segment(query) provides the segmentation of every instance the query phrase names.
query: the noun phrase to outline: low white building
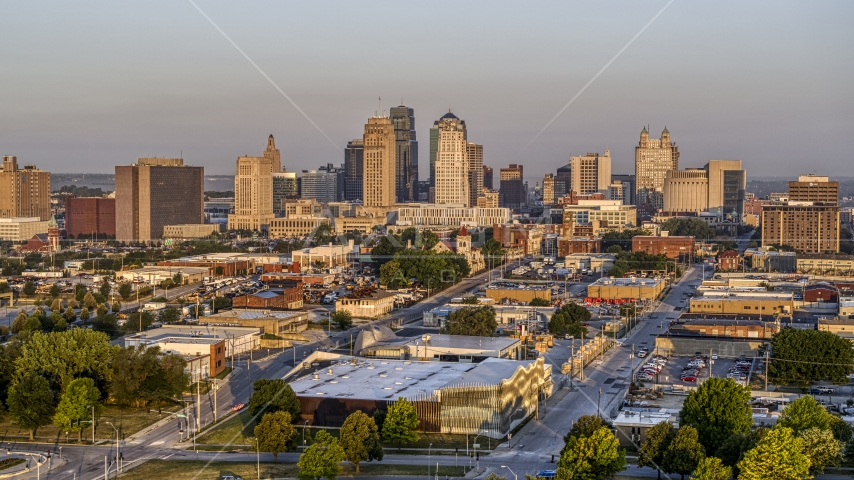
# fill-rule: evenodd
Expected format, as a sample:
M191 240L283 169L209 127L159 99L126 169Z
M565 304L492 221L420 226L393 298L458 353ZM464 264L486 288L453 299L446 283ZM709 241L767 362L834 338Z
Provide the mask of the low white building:
M190 326L168 325L127 336L123 339L125 346L145 345L159 345L163 351L170 351L184 355L188 355L205 351L200 345L211 345L224 342L226 356L236 355L260 348L261 329L254 327L239 327L213 326L200 324Z

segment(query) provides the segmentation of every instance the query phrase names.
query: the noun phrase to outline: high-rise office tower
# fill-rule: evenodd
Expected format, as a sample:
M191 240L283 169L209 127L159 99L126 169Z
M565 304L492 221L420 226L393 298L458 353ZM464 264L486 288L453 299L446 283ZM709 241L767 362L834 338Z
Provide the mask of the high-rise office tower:
M622 196L623 203L627 205L633 205L636 203L635 194L635 188L636 182L635 175L630 175L612 174L611 179L612 185L619 183ZM618 198L610 198L614 200Z
M499 173L500 191L501 206L509 208L520 208L525 202L525 190L523 182L523 165L511 164L506 168L501 168Z
M397 202L407 202L415 200L415 182L417 182L418 142L417 144L414 120L414 109L401 105L390 109L390 116L394 129L396 141L396 158L395 165L396 198Z
M455 117L451 118L448 113L437 125L437 149L434 166L435 174L434 197L434 204L453 204L470 206L469 164L468 159L468 148L464 123Z
M484 189L494 190L493 177L493 168L485 165L483 167L483 185Z
M263 155L265 158L269 158L272 160L272 164L273 172L277 173L282 171L281 167L280 152L276 147L274 138L271 133L268 138L268 143Z
M364 144L362 139L355 139L350 141L345 149L345 160L344 164L345 174L345 201L363 201L364 166Z
M301 178L302 187L300 196L304 199L312 199L321 203L328 203L338 201L338 194L339 190L338 185L338 171L331 164L326 167L317 170L303 171Z
M267 157L239 157L236 162L235 189L235 202L234 213L228 216L228 229L233 230L250 230L259 231L267 230L271 220L275 217L273 205L273 173L274 159Z
M477 198L483 194L483 145L467 142L468 173L469 195L469 206L477 206Z
M597 153L588 153L584 156L572 156L570 160L570 186L569 190L574 192L579 195L586 195L596 193L600 193L607 194L609 186L611 182L611 159L609 150L605 150L604 156Z
M827 176L803 175L796 180L789 183L788 200L761 206L762 245L788 245L799 251L806 253L838 253L840 248L840 209L838 203L838 182L830 182Z
M0 171L0 218L37 217L42 221L46 221L51 218L50 201L50 173L43 171L32 165L25 165L22 169L18 167L16 156L3 156L2 167Z
M381 116L375 116L369 118L364 130L363 142L364 152L363 156L364 160L363 205L367 207L389 207L395 205L396 193L395 181L396 167L396 156L395 151L396 141L394 127L389 117Z
M430 148L429 152L430 186L432 191L435 187L436 176L435 167L438 150L439 126L443 123L451 122L458 123L457 128L462 130L464 140L467 140L466 126L465 121L460 119L452 113L451 114L450 108L448 113L442 116L439 120L435 121L430 131ZM436 200L432 197L429 201L432 203Z
M542 188L542 200L544 206L548 206L553 205L557 203L557 198L555 190L556 178L554 174L548 173L543 177Z
M272 175L273 189L273 211L276 216L281 216L284 211L283 201L289 199L294 199L298 197L297 176L295 172L274 172Z
M718 213L723 217L727 217L739 222L743 216L743 209L746 186L746 173L742 168L742 162L738 160L711 160L704 167L707 173L709 187L708 192L708 212Z
M137 164L115 167L115 219L116 239L120 241L140 241L145 242L161 240L165 225L200 224L204 222L204 167L185 166L182 158L139 158Z
M635 150L636 204L648 203L657 208L663 208L663 189L666 172L670 170L678 170L679 151L677 146L671 141L670 133L665 126L660 139L650 139L648 130L645 126L640 135L640 141Z

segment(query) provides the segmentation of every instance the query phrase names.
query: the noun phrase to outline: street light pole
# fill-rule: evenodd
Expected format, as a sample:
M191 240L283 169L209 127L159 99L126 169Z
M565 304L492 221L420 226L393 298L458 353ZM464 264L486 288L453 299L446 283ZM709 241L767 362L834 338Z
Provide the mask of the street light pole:
M116 466L117 476L119 471L119 465L118 461L119 457L119 430L110 422L105 422L108 424L115 430L116 434Z
M501 468L506 468L514 476L514 480L518 480L518 477L516 473L514 472L507 466L502 465Z
M432 445L432 443L430 443L428 447L428 455L427 468L428 466L427 473L427 477L429 480L430 476L430 453Z

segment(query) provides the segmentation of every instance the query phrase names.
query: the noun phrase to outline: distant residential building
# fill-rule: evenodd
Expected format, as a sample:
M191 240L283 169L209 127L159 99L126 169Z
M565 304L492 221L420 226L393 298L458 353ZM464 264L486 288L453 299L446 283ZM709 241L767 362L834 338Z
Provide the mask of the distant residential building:
M484 190L483 181L483 145L467 142L467 149L468 173L469 206L475 206L477 203L477 198L481 196Z
M718 255L717 260L717 266L718 270L725 271L734 271L740 269L740 257L737 251L733 250L725 250Z
M643 236L639 235L632 238L632 252L636 252L641 251L651 255L657 255L662 254L671 259L689 259L693 256L695 240L694 236Z
M298 195L297 176L295 172L274 172L272 175L273 189L272 187L273 201L273 210L276 215L281 214L283 207L283 202L288 199L295 199Z
M204 222L203 202L204 194L204 167L185 166L182 158L140 158L136 164L115 167L115 197L116 239L120 241L158 241L162 238L165 225L190 224L199 224Z
M465 226L470 227L487 227L498 223L503 224L510 221L510 211L506 208L495 208L467 207L460 205L412 204L398 206L397 226L412 226L422 228L453 227Z
M603 253L603 243L602 238L578 237L580 238L559 238L557 246L559 257L565 257L572 254L578 254Z
M500 190L501 206L513 209L519 209L525 202L525 192L523 180L523 166L516 164L510 164L509 167L500 169Z
M415 189L418 176L418 143L416 137L414 114L414 109L401 105L390 109L390 115L391 121L394 126L395 140L395 168L396 202L402 202L415 201Z
M650 139L646 126L641 132L639 145L635 149L635 178L636 182L635 189L637 197L635 200L635 204L648 203L657 208L663 208L663 191L666 172L670 170L679 170L679 149L671 140L670 134L665 126L660 139Z
M379 116L370 117L365 127L363 139L364 149L364 161L363 204L367 207L389 207L395 205L396 195L395 179L396 167L396 141L394 128L389 117Z
M79 198L71 196L65 196L65 229L67 238L107 238L116 236L116 199L107 197L93 197Z
M42 171L33 165L26 165L22 168L18 167L16 156L3 156L2 167L0 167L0 218L38 217L41 221L47 221L51 218L50 199L51 181L49 172Z
M434 204L462 205L467 207L471 206L471 201L469 177L468 145L466 139L466 127L464 122L449 112L440 119L431 130L431 148L435 137L436 150L433 167L435 177L434 182Z
M266 231L271 220L275 217L273 202L273 178L274 158L263 157L239 157L236 162L235 189L235 212L228 219L228 230L243 230Z
M476 206L479 208L499 208L499 192L487 189L484 189L482 194L477 200Z
M362 139L356 139L349 142L345 150L345 160L344 164L345 174L345 201L362 201L364 197L363 193L364 173L364 143Z
M571 172L569 190L582 194L602 193L606 194L611 181L611 159L609 150L605 150L604 156L597 153L588 153L583 156L572 156L569 163Z
M789 201L762 205L761 227L762 231L762 246L779 245L788 245L803 253L838 253L840 245L840 212L836 182L829 182L827 177L801 176L797 182L790 182L791 191L787 195ZM793 197L797 199L811 198L816 200L793 200Z

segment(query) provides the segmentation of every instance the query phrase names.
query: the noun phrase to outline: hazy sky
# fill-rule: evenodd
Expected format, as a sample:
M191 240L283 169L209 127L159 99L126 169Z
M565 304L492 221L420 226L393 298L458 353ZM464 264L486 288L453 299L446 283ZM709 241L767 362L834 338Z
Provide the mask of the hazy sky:
M667 4L667 0L611 2L380 2L194 1L332 140L332 144L188 1L113 1L2 1L3 23L0 40L0 152L54 172L112 173L114 165L132 163L139 156L179 156L213 174L233 174L237 155L261 155L268 134L274 134L288 170L310 169L331 161L340 165L347 140L361 137L366 118L376 112L378 96L385 111L401 102L415 109L417 134L420 140L421 178L426 180L430 125L450 108L467 123L469 140L484 144L485 163L497 169L510 163L524 163L526 178L538 177L564 164L570 155L611 149L615 173L631 173L639 132L648 123L655 138L666 124L681 151L680 167L698 167L713 159L742 159L749 175L852 174L854 139L854 2L717 2L674 1L537 140L525 147L552 117Z

